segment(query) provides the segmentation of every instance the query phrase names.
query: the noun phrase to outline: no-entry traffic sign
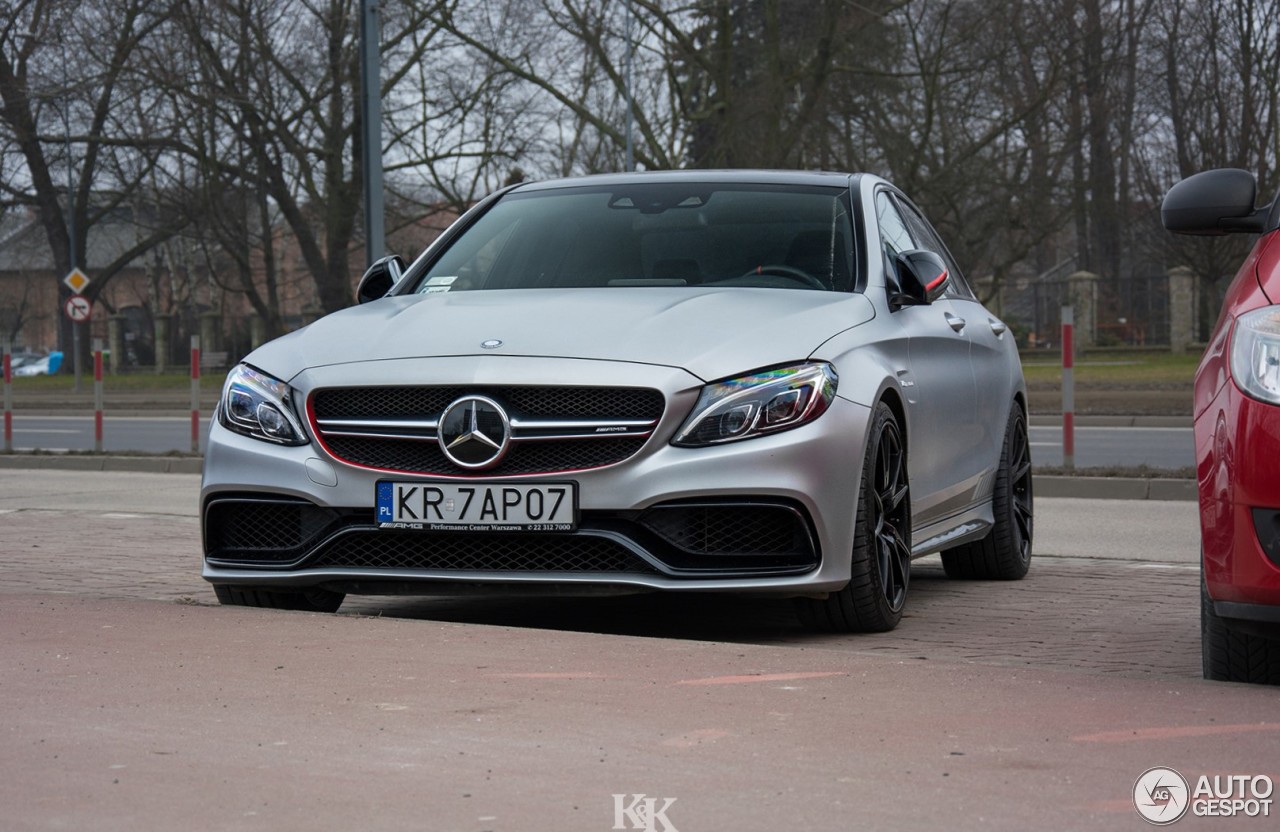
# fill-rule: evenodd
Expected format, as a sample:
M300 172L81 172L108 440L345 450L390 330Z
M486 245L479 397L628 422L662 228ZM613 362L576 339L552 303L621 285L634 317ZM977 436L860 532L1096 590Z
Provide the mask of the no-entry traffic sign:
M76 294L68 297L64 304L64 312L70 320L77 323L87 321L91 317L92 311L92 302L87 298L82 295Z

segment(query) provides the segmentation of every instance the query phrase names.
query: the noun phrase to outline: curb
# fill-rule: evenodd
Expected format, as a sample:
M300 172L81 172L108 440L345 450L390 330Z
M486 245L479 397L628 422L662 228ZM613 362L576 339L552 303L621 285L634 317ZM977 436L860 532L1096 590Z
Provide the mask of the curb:
M1136 500L1195 501L1198 497L1195 481L1182 479L1039 476L1034 479L1034 491L1038 497ZM46 470L201 474L203 457L170 457L12 454L0 456L0 470Z
M0 470L12 469L117 472L167 473L196 474L202 473L203 457L120 456L11 454L13 455L0 455Z
M1185 479L1037 476L1033 478L1035 495L1040 497L1063 498L1182 501L1195 501L1199 499L1195 480Z
M1077 427L1085 426L1092 427L1157 427L1190 428L1194 426L1192 416L1136 416L1076 415L1074 422ZM1032 413L1029 418L1029 426L1034 427L1061 427L1063 422L1061 414L1048 414L1040 415Z

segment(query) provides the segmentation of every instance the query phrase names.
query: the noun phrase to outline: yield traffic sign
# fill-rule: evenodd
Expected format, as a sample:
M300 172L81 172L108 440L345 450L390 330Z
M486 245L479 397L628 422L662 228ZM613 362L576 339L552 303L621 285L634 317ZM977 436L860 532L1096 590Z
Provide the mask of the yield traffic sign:
M76 294L82 293L84 289L91 281L87 275L77 267L73 267L71 271L64 277L63 282L67 286Z
M64 304L64 312L71 321L78 323L86 321L91 317L93 308L92 303L89 299L79 294L75 294L67 298Z

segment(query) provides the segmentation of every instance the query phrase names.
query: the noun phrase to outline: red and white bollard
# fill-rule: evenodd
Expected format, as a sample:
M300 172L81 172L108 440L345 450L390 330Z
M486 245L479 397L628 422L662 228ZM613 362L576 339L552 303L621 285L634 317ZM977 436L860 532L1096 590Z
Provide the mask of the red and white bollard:
M94 396L95 415L94 417L95 431L94 449L98 454L103 452L103 366L102 343L100 339L93 340Z
M194 334L191 339L191 451L198 454L200 450L200 416L199 412L200 394L200 336Z
M1062 419L1063 433L1062 443L1063 447L1063 468L1074 469L1074 380L1073 376L1074 360L1074 312L1072 306L1063 306L1061 310L1062 334L1062 395L1063 415Z
M13 434L12 421L11 388L12 369L11 364L11 347L6 343L2 348L3 352L2 362L3 366L3 418L4 450L12 453L13 447L12 432Z

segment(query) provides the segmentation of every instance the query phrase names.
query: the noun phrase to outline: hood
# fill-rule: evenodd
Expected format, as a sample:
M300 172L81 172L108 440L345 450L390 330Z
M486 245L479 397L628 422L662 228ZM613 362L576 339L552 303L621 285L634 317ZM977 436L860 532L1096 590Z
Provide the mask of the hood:
M245 360L286 381L307 368L348 363L419 357L493 355L580 358L662 365L684 369L704 380L714 380L782 362L804 359L832 335L873 319L874 307L864 296L820 291L737 288L643 288L473 291L387 298L332 314L256 350ZM493 338L503 343L494 350L481 349L481 343Z

